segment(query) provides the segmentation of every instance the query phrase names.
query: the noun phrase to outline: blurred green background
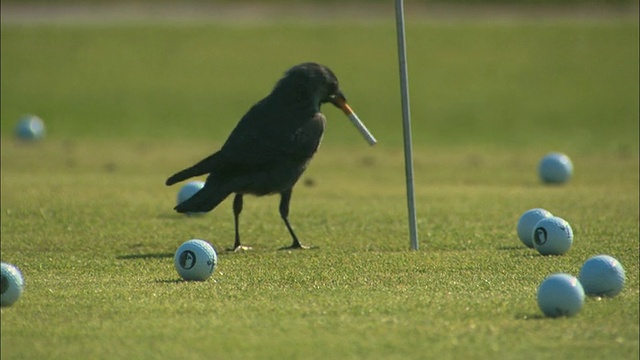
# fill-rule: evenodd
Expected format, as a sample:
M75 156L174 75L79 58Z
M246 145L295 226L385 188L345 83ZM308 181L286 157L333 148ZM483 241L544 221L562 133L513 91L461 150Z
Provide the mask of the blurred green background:
M316 61L330 66L339 78L350 103L383 145L397 146L402 143L395 25L391 19L353 24L338 20L332 23L260 22L252 25L214 22L180 23L133 23L57 24L3 25L2 32L2 134L11 133L20 115L33 112L46 120L50 137L214 139L221 142L244 112L267 93L286 69L302 61ZM413 127L417 144L448 145L482 144L510 148L550 148L585 151L600 150L638 153L638 22L633 20L525 21L476 20L424 21L415 18L406 25ZM358 135L338 110L325 105L329 123L325 143L350 144Z

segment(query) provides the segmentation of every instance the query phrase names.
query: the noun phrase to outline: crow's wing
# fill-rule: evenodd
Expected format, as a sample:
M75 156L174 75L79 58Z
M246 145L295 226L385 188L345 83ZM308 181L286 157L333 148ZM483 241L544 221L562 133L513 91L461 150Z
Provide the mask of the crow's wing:
M225 160L238 166L247 167L255 166L260 168L272 166L282 161L299 159L305 161L311 158L316 151L321 141L325 126L325 119L322 114L311 107L304 107L300 108L277 106L267 98L252 107L234 129L220 151L224 156Z

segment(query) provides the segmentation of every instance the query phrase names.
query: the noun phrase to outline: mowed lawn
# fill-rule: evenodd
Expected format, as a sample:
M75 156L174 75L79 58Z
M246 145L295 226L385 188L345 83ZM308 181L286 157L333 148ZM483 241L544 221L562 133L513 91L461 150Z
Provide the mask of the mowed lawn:
M1 131L2 198L1 209L2 261L18 265L26 278L25 293L14 306L2 309L2 358L252 359L287 358L474 359L639 358L638 277L638 22L620 20L429 22L414 18L407 27L420 251L409 250L395 32L392 21L234 24L2 24ZM339 110L325 104L328 126L321 149L294 191L290 219L302 242L316 247L306 251L277 251L291 240L277 212L278 197L246 198L241 227L243 241L255 250L235 255L224 252L233 242L233 218L229 199L205 216L185 217L172 212L179 186L164 187L165 178L216 150L248 107L267 94L286 68L310 59L328 65L336 72L349 102L380 142L370 148ZM545 319L536 304L536 288L545 277L559 271L577 275L584 260L596 254L612 254L626 267L627 283L617 298L588 298L581 312L572 318ZM515 225L523 211L540 206L569 221L576 235L571 250L563 256L543 256L519 243ZM219 263L212 278L204 282L182 282L173 267L173 253L181 243L192 238L207 239L219 252ZM541 157L551 151L566 152L573 160L576 174L565 186L543 186L535 170ZM47 124L48 136L38 144L15 141L12 129L24 113L37 113Z

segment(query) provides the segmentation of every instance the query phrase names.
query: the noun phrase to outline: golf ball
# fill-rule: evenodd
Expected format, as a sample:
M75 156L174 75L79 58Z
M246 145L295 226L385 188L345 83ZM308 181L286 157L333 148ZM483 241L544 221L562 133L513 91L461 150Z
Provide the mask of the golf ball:
M532 234L533 243L536 250L543 255L561 255L567 252L571 247L573 240L573 232L569 223L563 219L558 217L553 216L541 219L534 227Z
M551 317L570 316L574 315L580 311L584 303L585 294L581 284L577 278L568 274L561 273L549 276L542 282L538 289L537 296L537 301L540 308L546 317Z
M532 236L534 227L541 219L550 217L554 216L550 212L544 209L540 208L535 208L529 210L522 214L518 221L517 226L517 233L519 238L523 244L530 248L534 248L533 240Z
M190 280L203 281L209 278L213 272L217 264L217 254L213 246L204 240L196 239L192 239L183 243L177 250L174 257L174 265L179 275L185 280Z
M550 153L543 157L539 164L538 170L540 178L544 183L553 184L562 184L569 180L573 172L573 165L570 159L567 155L560 153Z
M21 272L16 266L3 262L1 264L0 289L0 306L10 306L20 298L23 292L24 282Z
M205 183L202 181L191 181L182 186L179 191L177 195L177 205L189 199L190 198L201 189L203 188ZM204 214L202 213L186 213L189 215L200 214Z
M602 296L613 297L617 295L622 291L626 278L624 269L618 260L608 255L600 255L589 258L583 265L579 274L579 279L587 295L594 296Z
M45 133L45 127L43 121L38 117L34 115L26 115L21 118L18 122L16 129L16 135L19 139L26 140L38 140L44 137Z

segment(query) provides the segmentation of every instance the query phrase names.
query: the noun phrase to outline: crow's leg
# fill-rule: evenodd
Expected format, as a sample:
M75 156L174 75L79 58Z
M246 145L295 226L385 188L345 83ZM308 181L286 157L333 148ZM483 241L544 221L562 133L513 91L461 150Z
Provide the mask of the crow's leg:
M288 220L289 208L292 193L292 189L289 189L281 193L281 199L279 207L280 214L293 240L292 246L281 248L284 249L309 249L309 247L305 246L300 243L291 226Z
M243 195L239 193L236 193L234 198L233 205L234 218L235 228L235 240L234 245L232 249L227 249L230 251L236 251L234 252L245 250L250 250L252 247L241 245L240 239L239 228L239 216L242 210L243 206Z

